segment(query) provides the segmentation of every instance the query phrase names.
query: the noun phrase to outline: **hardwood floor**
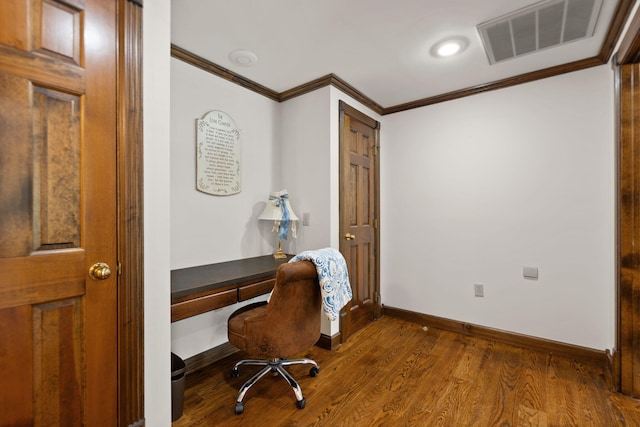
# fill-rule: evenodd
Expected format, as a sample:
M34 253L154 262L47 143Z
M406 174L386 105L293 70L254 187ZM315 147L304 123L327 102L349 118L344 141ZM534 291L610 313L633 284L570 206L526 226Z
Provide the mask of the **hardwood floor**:
M319 362L320 372L316 378L309 377L309 366L294 366L287 369L298 381L307 400L305 409L296 409L294 393L280 377L266 376L253 386L245 396L245 414L234 415L234 406L237 390L255 371L254 367L241 368L239 378L232 378L230 373L233 363L246 355L237 353L187 376L183 416L172 426L499 426L640 426L640 402L612 391L612 382L608 370L591 362L585 362L431 328L425 331L422 326L392 317L385 316L352 335L348 342L334 351L314 347L303 355Z

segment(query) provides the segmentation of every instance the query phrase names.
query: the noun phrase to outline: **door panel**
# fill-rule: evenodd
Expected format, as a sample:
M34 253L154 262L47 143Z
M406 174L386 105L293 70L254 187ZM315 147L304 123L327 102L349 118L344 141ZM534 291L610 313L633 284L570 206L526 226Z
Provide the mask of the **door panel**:
M82 318L83 314L82 299L79 297L33 305L33 324L34 386L36 406L35 425L81 425L83 418L82 396L84 380L83 357L81 345L83 338Z
M341 250L347 263L353 294L353 299L341 314L341 336L343 340L378 316L379 304L376 298L378 291L378 267L377 252L378 232L376 227L377 211L377 123L345 105L341 105L341 189Z
M41 3L42 7L41 11L42 15L41 19L42 25L35 27L36 31L34 37L36 44L34 48L44 53L47 51L53 54L58 55L59 59L68 61L76 64L80 64L81 40L80 34L81 14L81 10L66 5L62 3L53 1L49 2L46 1ZM79 4L84 3L80 0Z
M33 371L29 369L19 369L20 366L33 366L33 344L31 339L32 333L29 323L22 320L31 318L31 306L21 304L21 306L0 310L0 356L0 375L3 385L0 395L0 409L3 415L3 422L10 426L25 426L32 425L33 415L33 400L25 397L33 395ZM10 344L11 352L7 351L9 342Z
M0 409L3 421L11 425L115 425L117 405L117 334L116 275L96 281L88 275L89 267L98 261L107 262L115 272L116 263L116 2L93 0L3 0L0 6L0 185L0 373L10 386L0 388Z
M79 96L32 85L33 113L33 160L34 230L34 249L38 251L63 248L80 248L80 152L80 100Z

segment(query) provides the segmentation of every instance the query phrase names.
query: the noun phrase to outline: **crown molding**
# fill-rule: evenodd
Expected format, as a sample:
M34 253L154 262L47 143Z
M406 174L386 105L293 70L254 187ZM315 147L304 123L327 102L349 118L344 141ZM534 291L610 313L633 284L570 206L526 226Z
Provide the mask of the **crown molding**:
M201 69L250 90L260 94L266 97L279 102L280 98L279 93L268 88L216 64L189 51L171 43L171 56L191 65Z
M171 56L184 62L253 91L277 102L283 102L296 97L330 85L335 87L362 103L378 114L382 114L383 107L334 74L330 74L293 88L280 93L272 90L258 83L243 77L236 73L212 62L176 45L172 43L171 48Z
M383 115L391 114L399 112L422 107L478 94L534 81L595 66L601 65L604 63L597 57L590 58L532 72L464 89L450 92L390 107L384 108Z
M295 97L329 85L333 86L360 102L378 114L382 114L384 110L383 107L343 80L334 74L329 74L327 75L315 80L285 91L280 94L280 102L285 101Z

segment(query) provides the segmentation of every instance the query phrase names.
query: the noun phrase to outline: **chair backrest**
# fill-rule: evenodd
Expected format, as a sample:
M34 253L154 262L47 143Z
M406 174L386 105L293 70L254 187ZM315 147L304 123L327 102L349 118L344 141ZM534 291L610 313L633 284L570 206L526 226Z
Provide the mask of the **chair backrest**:
M245 312L239 316L230 318L229 325L230 330L229 339L232 344L253 356L266 358L289 357L308 349L316 343L320 337L321 319L321 294L316 270L314 264L308 260L281 264L276 272L276 280L269 304Z

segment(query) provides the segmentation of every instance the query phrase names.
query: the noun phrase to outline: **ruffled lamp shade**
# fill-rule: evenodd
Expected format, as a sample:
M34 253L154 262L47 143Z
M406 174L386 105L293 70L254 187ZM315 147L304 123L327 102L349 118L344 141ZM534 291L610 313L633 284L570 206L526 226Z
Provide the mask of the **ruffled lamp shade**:
M296 237L296 221L299 219L294 212L288 199L288 193L286 190L271 193L263 211L258 218L260 220L270 220L274 222L272 231L278 231L278 246L273 258L287 258L281 248L281 240L287 240L288 230L291 229L292 237Z

